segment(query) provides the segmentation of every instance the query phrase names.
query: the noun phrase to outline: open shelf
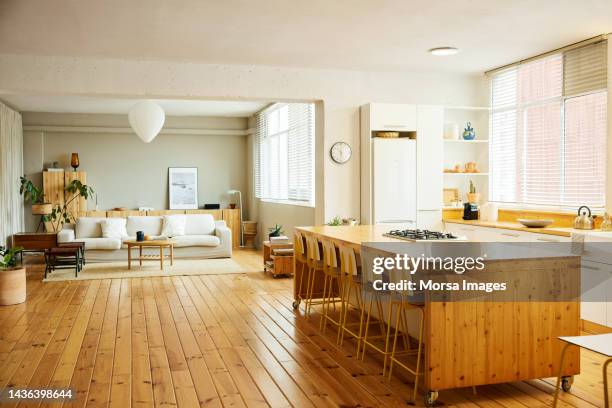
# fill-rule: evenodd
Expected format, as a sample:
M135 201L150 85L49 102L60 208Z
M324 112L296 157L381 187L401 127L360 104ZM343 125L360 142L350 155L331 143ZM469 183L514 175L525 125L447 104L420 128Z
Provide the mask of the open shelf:
M442 174L446 175L461 176L487 176L490 174L488 173L483 172L477 173L459 173L445 172Z
M476 139L472 140L452 139L444 139L444 142L447 143L469 144L476 144L489 143L488 139Z

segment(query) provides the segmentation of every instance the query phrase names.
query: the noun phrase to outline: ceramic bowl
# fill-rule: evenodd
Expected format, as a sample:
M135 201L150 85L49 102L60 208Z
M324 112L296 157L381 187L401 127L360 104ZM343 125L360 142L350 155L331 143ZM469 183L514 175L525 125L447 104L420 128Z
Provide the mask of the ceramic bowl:
M518 222L527 227L532 228L542 228L547 226L553 223L553 220L547 219L538 220L534 219L517 219Z

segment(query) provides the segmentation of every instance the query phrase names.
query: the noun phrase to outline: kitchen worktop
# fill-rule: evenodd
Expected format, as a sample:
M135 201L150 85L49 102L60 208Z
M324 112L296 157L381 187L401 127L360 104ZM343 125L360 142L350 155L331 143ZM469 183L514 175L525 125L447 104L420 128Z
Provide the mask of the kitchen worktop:
M572 233L584 233L584 230L578 230L571 228L555 227L533 228L528 228L517 222L495 221L469 220L457 219L442 220L446 223L450 223L470 225L485 227L505 229L532 233L536 233L554 235L558 236L571 237Z

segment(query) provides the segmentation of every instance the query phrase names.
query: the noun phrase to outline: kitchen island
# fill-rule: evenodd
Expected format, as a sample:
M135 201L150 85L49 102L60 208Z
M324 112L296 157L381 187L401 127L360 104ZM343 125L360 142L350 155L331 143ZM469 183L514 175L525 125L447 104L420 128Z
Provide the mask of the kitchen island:
M423 380L425 388L431 394L446 389L551 377L559 375L559 358L562 347L558 337L580 335L580 258L576 256L514 259L510 262L499 260L487 261L490 267L502 276L510 276L523 287L530 286L534 292L545 292L549 290L548 284L538 280L538 276L548 276L549 271L556 271L557 281L548 283L560 290L567 292L563 301L478 301L436 301L426 295L424 301L425 328L424 341L424 365ZM387 225L364 226L322 226L297 228L303 235L314 235L320 240L331 240L336 247L349 246L360 252L364 243L393 243L404 242L382 235L392 228ZM561 375L567 377L566 388L571 384L571 376L580 373L580 356L578 350L568 350ZM296 264L296 274L294 282L299 282L302 268ZM294 298L305 297L305 293L298 294L298 287L294 284ZM315 294L323 287L322 282L315 282Z

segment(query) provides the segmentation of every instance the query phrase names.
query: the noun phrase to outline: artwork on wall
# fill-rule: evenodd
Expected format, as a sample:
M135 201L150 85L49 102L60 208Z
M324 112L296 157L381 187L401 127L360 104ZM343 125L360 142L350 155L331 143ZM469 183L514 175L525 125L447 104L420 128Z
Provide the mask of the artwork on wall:
M169 209L198 209L198 193L197 189L198 183L198 169L194 167L169 167Z

